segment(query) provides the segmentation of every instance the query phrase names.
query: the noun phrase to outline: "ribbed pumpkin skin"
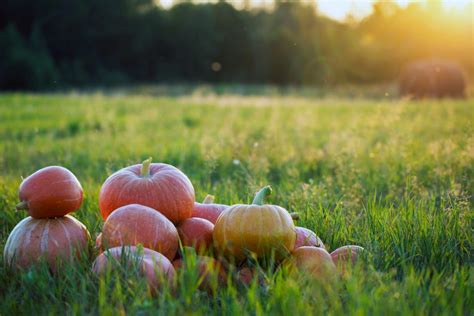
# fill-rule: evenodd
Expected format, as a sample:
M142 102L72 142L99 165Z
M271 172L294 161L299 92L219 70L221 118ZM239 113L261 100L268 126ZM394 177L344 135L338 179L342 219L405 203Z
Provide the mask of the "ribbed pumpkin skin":
M296 250L298 248L304 246L309 246L320 247L324 249L325 249L325 247L323 243L319 237L312 231L306 228L297 226L296 228L295 226L296 237L297 235L294 249Z
M145 247L159 252L172 261L175 256L179 246L179 238L177 230L173 224L163 215L159 212L151 208L137 204L131 204L119 208L110 215L104 223L101 240L102 249L128 245L133 246L141 244Z
M46 259L51 269L56 272L58 258L67 262L73 261L74 257L79 257L82 253L87 251L90 238L87 228L79 221L73 217L67 215L63 217L48 219L35 219L31 217L27 217L17 224L9 236L6 243L4 251L4 261L18 268L27 269L42 258Z
M83 191L81 186L74 174L67 169L59 166L50 166L39 170L22 181L19 190L19 195L20 201L26 203L25 210L34 218L41 218L58 217L63 216L78 209L82 203L83 197Z
M221 214L216 223L213 234L213 238L216 248L225 254L230 257L234 257L238 260L244 259L246 255L246 251L250 251L254 253L259 257L269 256L273 252L278 258L293 250L296 236L293 221L290 215L284 208L274 205L247 205L238 204L229 207Z
M154 163L150 165L149 176L141 176L142 165L140 164L121 169L109 177L102 186L99 197L99 205L103 219L106 220L113 211L122 206L130 204L141 204L152 208L158 211L164 215L171 221L175 223L190 217L192 213L195 199L194 189L190 181L186 175L178 169L171 165L160 163Z
M113 268L113 263L109 260L115 260L115 263L119 263L132 264L134 259L138 264L141 275L145 277L150 288L154 291L158 290L164 281L170 285L172 285L175 272L173 265L171 263L166 257L159 253L150 249L146 248L139 250L134 246L126 246L124 247L116 247L109 249L98 256L95 260L92 267L93 272L99 275L105 273L108 268ZM120 262L123 260L127 262Z

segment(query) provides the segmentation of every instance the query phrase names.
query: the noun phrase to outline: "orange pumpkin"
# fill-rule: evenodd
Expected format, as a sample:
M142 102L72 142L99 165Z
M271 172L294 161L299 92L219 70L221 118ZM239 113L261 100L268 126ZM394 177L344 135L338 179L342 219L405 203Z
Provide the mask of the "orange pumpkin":
M72 216L67 215L63 217L48 219L35 219L31 217L27 217L17 224L9 236L6 243L4 251L4 261L13 266L18 268L27 269L40 260L45 259L52 271L57 271L58 264L71 262L82 255L87 254L90 237L88 230L83 224Z
M319 237L312 231L306 228L297 226L298 227L295 227L296 236L296 240L294 249L296 249L303 246L311 246L320 247L325 249L325 247L323 243Z
M357 261L361 252L365 251L363 247L356 245L345 245L347 246L340 247L335 250L330 254L334 263L342 273L345 273L347 264L351 264L354 265Z
M309 246L302 246L293 251L292 256L283 264L293 273L296 271L305 273L303 275L312 277L321 280L330 280L334 278L337 273L336 267L333 262L330 254L324 248Z
M221 251L229 257L234 257L238 260L244 259L247 255L252 254L259 258L269 256L273 254L278 258L284 257L293 250L296 236L294 229L295 227L291 216L284 208L274 205L263 205L264 198L268 196L271 192L271 188L267 186L257 192L252 205L244 205L240 204L231 206L222 213L216 222L213 234L214 243L217 249Z
M163 284L173 285L173 281L175 274L175 270L171 263L166 257L159 253L150 249L144 248L140 248L133 246L127 246L123 247L116 247L108 249L97 257L94 262L92 268L93 272L99 275L103 274L109 269L114 268L114 264L117 265L130 266L134 263L138 264L140 274L146 278L147 283L153 292L155 292L163 286Z
M50 166L37 171L22 181L19 190L19 198L21 202L15 207L19 210L26 210L31 217L36 218L46 218L63 216L78 209L81 205L83 198L83 191L81 186L74 174L67 169L59 166Z
M215 224L217 220L220 215L225 209L229 207L228 205L218 204L213 203L215 197L211 195L207 195L202 203L195 202L192 214L192 218L193 217L203 218L210 221L211 223Z
M191 217L195 200L194 189L188 177L178 169L173 166L162 163L151 163L151 158L140 164L134 165L120 170L109 177L102 186L99 196L99 205L103 219L106 220L113 211L125 205L132 204L140 204L153 208L161 213L174 223L176 223L187 218Z
M101 241L103 249L126 245L134 246L140 244L147 248L160 252L169 259L172 260L175 256L179 246L179 238L178 233L174 225L163 215L159 212L151 208L137 204L131 204L119 208L112 213L104 223Z
M186 247L193 247L198 253L202 253L208 251L212 245L212 237L214 226L211 222L203 218L191 217L179 223L177 228L182 245Z
M225 285L227 282L227 273L225 269L221 263L217 260L211 257L205 256L196 256L195 268L197 271L199 278L199 288L202 290L208 290L212 289L212 285L216 280L218 285ZM173 265L176 271L180 269L188 269L191 267L187 266L185 259L181 258L173 261Z

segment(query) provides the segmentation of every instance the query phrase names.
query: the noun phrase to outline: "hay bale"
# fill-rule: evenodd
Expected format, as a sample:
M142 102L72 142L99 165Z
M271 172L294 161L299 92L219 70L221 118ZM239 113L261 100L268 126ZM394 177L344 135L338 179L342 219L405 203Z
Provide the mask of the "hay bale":
M466 79L462 68L457 64L448 60L432 59L420 60L412 63L406 66L401 73L399 80L399 88L401 96L407 96L415 98L441 98L445 97L460 98L465 97Z

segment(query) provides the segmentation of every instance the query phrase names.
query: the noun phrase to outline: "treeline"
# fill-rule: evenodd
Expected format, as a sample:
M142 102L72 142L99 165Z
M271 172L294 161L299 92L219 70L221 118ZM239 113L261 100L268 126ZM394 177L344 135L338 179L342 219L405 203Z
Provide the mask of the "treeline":
M277 2L272 10L255 9L239 10L228 3L202 4L180 3L167 10L160 7L152 0L5 0L0 7L0 89L49 89L57 87L102 85L144 82L232 82L313 85L341 83L365 83L391 80L396 77L402 65L415 58L436 56L455 59L471 73L474 67L471 55L473 50L471 17L467 11L464 16L454 17L438 8L411 5L403 9L388 1L375 3L373 13L360 22L350 18L343 22L335 21L318 14L317 7L308 4Z

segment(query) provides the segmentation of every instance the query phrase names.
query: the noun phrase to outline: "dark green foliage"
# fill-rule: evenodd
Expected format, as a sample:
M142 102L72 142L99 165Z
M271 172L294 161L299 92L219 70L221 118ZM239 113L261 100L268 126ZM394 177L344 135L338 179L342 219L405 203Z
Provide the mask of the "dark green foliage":
M456 60L471 73L474 67L470 53L474 50L469 16L452 18L449 13L440 13L415 4L401 8L388 1L377 2L371 15L360 21L335 21L318 14L316 6L304 1L277 1L273 10L254 9L238 10L227 2L203 3L180 2L167 11L151 0L36 0L7 0L2 2L0 13L0 89L16 89L61 88L71 86L117 85L127 83L160 82L220 82L265 83L283 85L320 85L351 82L364 83L386 81L395 79L401 67L413 59L425 56L438 56Z

